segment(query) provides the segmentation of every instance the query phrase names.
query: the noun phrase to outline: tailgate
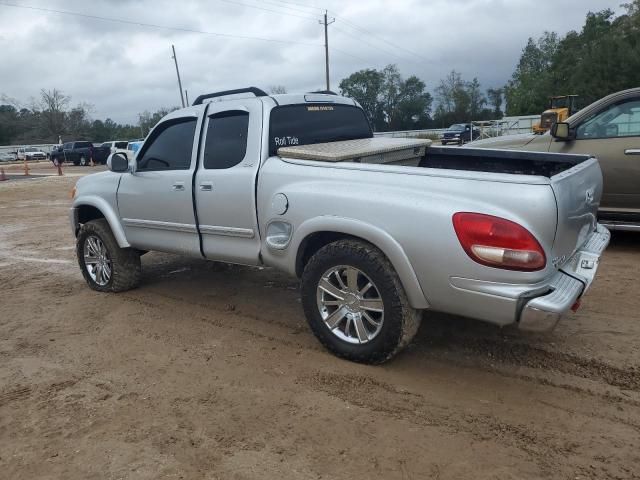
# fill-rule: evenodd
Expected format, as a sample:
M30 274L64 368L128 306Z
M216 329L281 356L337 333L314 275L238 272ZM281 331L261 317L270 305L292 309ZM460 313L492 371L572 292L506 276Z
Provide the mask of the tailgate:
M597 222L597 213L602 193L602 174L596 158L591 158L551 178L551 185L556 198L558 213L557 229L552 252L554 266L558 267L564 264L573 254L577 249L583 245L591 233L595 230Z

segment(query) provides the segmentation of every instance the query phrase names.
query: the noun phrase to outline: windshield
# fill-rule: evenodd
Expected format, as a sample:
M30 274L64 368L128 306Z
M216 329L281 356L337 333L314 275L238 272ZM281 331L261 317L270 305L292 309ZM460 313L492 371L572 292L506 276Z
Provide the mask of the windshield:
M463 124L454 124L449 127L449 130L460 131L466 130L465 129L465 125Z
M369 138L373 136L369 123L362 109L354 106L338 104L299 104L276 107L272 110L270 118L269 152L270 156L277 155L277 151L280 147Z
M25 147L25 152L38 152L39 150L33 147L27 147L26 149Z

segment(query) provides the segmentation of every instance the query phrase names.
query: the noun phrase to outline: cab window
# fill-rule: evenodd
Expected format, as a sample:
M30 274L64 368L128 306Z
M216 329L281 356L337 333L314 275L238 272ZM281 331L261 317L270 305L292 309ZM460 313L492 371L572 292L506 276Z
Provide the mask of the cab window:
M594 115L579 125L576 131L576 139L582 139L609 138L614 138L634 136L640 136L640 99L634 99L617 103Z
M229 111L213 115L209 117L204 154L204 169L227 169L235 166L242 162L246 154L249 119L249 113L245 111Z
M146 144L144 150L139 152L137 159L137 171L186 170L190 168L196 124L196 118L181 118L183 119L170 120L160 125L152 132L152 136Z

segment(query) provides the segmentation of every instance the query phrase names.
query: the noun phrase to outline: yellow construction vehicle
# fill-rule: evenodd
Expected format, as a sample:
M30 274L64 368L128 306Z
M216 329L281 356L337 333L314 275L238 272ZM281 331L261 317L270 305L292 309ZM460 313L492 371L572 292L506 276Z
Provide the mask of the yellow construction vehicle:
M533 125L532 130L534 134L542 134L550 130L553 124L559 122L563 122L577 111L576 104L578 96L576 95L565 95L563 96L556 96L550 97L549 108L542 113L541 116L540 122Z

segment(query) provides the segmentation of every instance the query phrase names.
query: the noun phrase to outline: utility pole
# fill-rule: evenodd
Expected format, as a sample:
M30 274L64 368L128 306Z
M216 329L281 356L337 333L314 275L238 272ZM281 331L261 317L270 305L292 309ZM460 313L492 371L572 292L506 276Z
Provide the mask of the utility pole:
M172 58L174 59L176 70L179 88L181 100L182 107L184 108L185 106L185 100L184 100L182 87L178 64L174 45L172 45L172 50L173 54Z
M328 26L336 21L334 17L329 23L327 15L327 10L325 10L324 19L318 22L324 26L325 44L325 62L326 84L326 90L330 91L329 59L328 40Z
M188 94L188 92L185 88L184 94L185 92L185 98L187 108L189 106L190 106Z

